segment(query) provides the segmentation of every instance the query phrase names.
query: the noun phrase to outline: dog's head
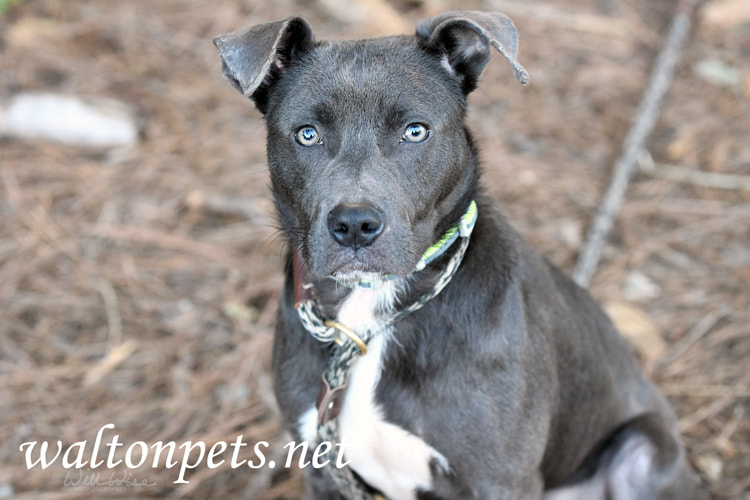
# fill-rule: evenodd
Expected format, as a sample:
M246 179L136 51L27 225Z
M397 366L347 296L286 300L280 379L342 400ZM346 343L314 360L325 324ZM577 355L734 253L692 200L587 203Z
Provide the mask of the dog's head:
M221 53L224 74L237 89L253 101L266 118L268 133L268 156L272 185L283 228L314 279L334 276L341 280L358 280L366 275L407 275L434 241L460 217L475 193L477 176L476 154L464 125L466 95L474 89L494 47L511 62L517 80L526 84L529 76L516 60L518 37L512 21L501 13L448 12L419 25L415 36L399 36L359 41L315 42L309 24L299 16L278 22L248 27L213 40Z

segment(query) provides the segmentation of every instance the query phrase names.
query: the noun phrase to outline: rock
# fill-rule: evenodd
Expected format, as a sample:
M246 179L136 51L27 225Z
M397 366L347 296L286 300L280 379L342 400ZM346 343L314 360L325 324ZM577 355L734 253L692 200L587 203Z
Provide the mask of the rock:
M538 175L534 172L530 170L522 170L518 175L518 180L522 186L534 186L538 184L539 180Z
M623 296L628 301L634 302L652 299L658 297L661 292L661 288L649 277L639 271L631 271L625 276L623 286Z
M694 73L700 78L706 82L714 86L732 89L737 89L742 85L743 77L741 70L719 59L704 59L695 63L692 68Z
M568 250L577 250L581 247L583 234L583 230L582 226L578 221L572 220L564 220L557 229L557 238Z
M720 458L712 454L705 454L703 455L699 455L696 459L696 467L712 482L716 482L720 480L723 474L723 463Z
M15 96L7 103L0 107L0 136L24 139L41 139L73 145L105 148L132 145L137 144L139 133L134 111L130 107L119 101L100 97L84 98L70 95L52 94L23 93Z
M223 314L234 321L243 322L254 322L259 317L259 312L256 308L250 307L242 303L234 301L228 301L223 304L222 309Z
M0 484L0 499L13 498L14 494L14 489L12 485L4 483Z
M738 241L733 241L724 246L720 253L720 257L723 264L733 269L746 267L750 268L750 248L745 244Z

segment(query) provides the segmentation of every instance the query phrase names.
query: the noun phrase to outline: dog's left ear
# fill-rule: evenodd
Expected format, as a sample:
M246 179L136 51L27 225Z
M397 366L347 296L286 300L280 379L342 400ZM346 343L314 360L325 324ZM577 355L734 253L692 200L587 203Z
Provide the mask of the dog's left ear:
M286 20L247 27L215 38L213 42L219 50L222 61L223 73L230 83L246 97L251 98L260 111L264 113L268 90L282 74L289 63L314 44L311 26L305 19L300 17L291 17Z
M515 78L524 85L529 82L528 72L516 59L518 48L518 33L511 19L501 13L493 12L463 11L453 11L444 13L432 19L421 22L417 28L417 37L428 50L437 51L444 59L447 69L460 78L463 91L467 94L476 88L478 80L489 61L492 46L512 64Z

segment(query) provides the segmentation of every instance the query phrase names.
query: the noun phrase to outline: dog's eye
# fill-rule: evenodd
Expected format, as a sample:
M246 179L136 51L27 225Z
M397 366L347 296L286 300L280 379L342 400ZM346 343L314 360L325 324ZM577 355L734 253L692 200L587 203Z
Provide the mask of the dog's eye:
M429 134L429 129L424 125L420 123L414 123L407 126L401 140L406 142L413 143L417 143L422 142L428 138Z
M308 147L318 144L322 144L322 140L321 140L317 131L314 127L310 126L304 126L296 131L295 135L295 139L300 145Z

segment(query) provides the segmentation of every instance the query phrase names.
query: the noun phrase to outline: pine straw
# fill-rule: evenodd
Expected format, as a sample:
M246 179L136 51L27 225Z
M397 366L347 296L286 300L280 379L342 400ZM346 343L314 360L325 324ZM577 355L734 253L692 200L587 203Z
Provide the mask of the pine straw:
M279 427L269 371L270 345L282 273L283 245L275 229L264 159L265 135L259 115L223 81L210 37L246 24L302 13L311 19L321 38L370 33L366 25L332 20L294 0L271 2L133 1L62 2L53 0L22 3L0 21L0 91L41 90L112 96L134 105L144 125L143 141L130 151L90 151L35 142L0 142L0 491L12 489L16 498L181 497L300 498L302 487L299 471L201 466L188 474L189 484L178 485L175 468L114 469L115 475L157 483L153 488L65 488L63 467L27 470L17 447L26 441L92 441L101 426L112 422L121 441L232 442L242 433L245 442L269 441L275 450L289 439ZM673 402L693 461L718 498L741 498L750 488L750 428L748 424L750 325L750 198L746 193L722 191L640 176L633 186L593 284L593 293L603 301L623 301L623 276L635 269L649 276L661 289L656 298L632 302L651 316L669 347L654 364L653 376ZM643 26L629 38L566 26L521 12L516 20L523 37L522 58L532 73L532 87L517 88L500 58L496 58L471 102L471 126L483 148L486 182L522 233L560 265L571 270L582 232L594 212L613 157L639 97L666 18L646 1L622 2L607 22ZM718 34L706 29L694 36L650 149L654 157L689 166L742 175L750 164L748 99L697 81L688 66L703 57L740 58L740 48L749 42L738 31ZM594 0L571 0L559 4L603 17ZM419 10L407 14L409 23L422 16Z

